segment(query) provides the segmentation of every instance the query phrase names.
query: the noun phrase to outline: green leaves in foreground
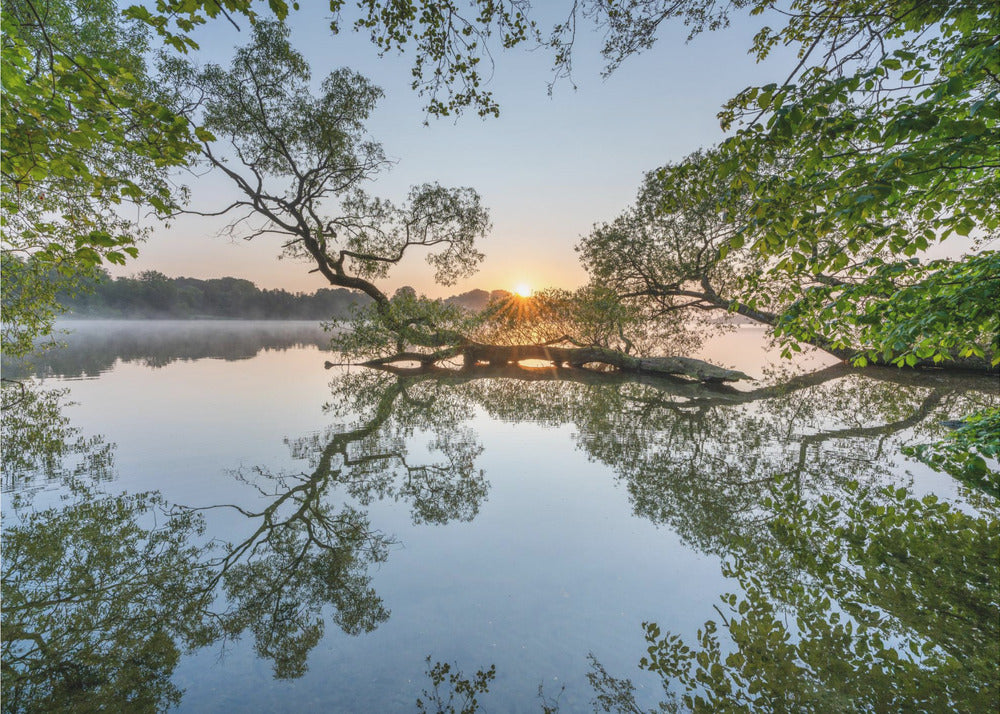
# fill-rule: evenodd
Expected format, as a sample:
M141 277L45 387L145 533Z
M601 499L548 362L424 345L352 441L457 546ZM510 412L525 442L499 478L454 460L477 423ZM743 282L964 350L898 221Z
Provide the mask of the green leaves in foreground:
M116 2L71 0L38 4L21 0L3 4L0 49L3 83L0 117L2 164L0 191L0 224L3 228L3 279L21 299L3 303L4 352L23 355L35 337L47 335L59 310L51 284L74 285L103 263L122 264L137 254L136 244L146 235L125 207L163 215L172 209L182 193L168 183L169 168L185 165L194 148L187 121L165 107L146 68L145 53L150 50L145 27L122 18Z
M918 261L885 262L874 257L868 263L869 267L846 281L804 289L801 298L782 312L774 333L788 345L817 338L840 348L858 350L854 363L859 366L886 361L899 366L913 366L919 363L943 363L971 358L996 366L1000 361L1000 251L988 251L956 261L940 260L922 264Z

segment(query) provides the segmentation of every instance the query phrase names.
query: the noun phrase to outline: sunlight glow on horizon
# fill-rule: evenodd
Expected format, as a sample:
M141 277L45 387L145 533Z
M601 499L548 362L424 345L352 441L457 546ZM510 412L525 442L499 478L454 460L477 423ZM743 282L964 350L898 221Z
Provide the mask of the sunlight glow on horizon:
M514 288L514 292L519 296L523 298L527 298L531 296L533 292L531 287L525 283L518 283Z

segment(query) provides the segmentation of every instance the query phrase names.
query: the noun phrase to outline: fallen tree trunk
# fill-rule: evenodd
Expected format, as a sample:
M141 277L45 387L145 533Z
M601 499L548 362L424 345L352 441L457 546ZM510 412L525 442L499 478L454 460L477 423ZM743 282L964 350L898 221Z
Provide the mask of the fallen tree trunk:
M554 368L586 369L588 365L601 365L614 368L622 372L637 374L682 376L710 383L749 380L753 379L741 371L723 368L701 360L684 357L635 357L616 350L599 347L563 347L542 344L522 345L491 345L471 342L432 354L405 352L364 362L365 366L378 367L401 362L417 362L427 366L445 359L461 357L466 368L470 368L480 364L488 364L494 368L518 363L525 360L537 360L550 362Z
M929 381L926 371L881 367L854 368L842 362L813 372L797 375L785 381L748 390L741 390L723 383L699 383L689 380L678 380L669 375L641 374L617 371L601 372L589 369L554 369L550 367L526 367L515 364L498 367L483 365L451 368L434 365L406 366L398 363L369 364L368 366L398 377L416 380L430 379L457 385L488 379L505 379L526 382L562 382L597 387L608 386L643 385L669 397L679 398L674 404L679 408L740 405L772 399L855 375L862 375L869 380L896 385L901 389L928 388L946 393L970 391L986 395L995 394L995 383L988 377L973 377L938 371ZM325 363L328 369L337 366L329 361ZM666 406L666 400L659 405Z

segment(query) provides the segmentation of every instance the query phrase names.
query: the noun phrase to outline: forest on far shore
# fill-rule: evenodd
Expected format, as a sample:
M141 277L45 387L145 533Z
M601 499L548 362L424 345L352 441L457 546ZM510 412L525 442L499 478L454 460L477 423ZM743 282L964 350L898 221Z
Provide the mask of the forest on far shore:
M322 288L312 293L292 293L282 289L261 289L249 280L231 277L200 279L185 277L172 278L156 271L147 271L132 277L112 278L102 270L95 278L71 293L60 295L59 302L66 310L66 318L116 318L195 319L202 318L330 320L349 319L353 308L371 303L369 296L344 288ZM504 291L473 290L445 299L445 303L458 305L467 310L476 312L484 308L492 297L496 297ZM412 288L404 287L399 290L412 292Z

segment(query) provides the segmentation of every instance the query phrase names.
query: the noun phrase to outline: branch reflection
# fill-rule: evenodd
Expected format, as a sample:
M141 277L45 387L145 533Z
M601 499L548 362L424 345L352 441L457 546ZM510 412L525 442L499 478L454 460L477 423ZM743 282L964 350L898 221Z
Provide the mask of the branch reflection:
M900 446L938 435L941 420L999 401L992 382L944 377L916 380L897 370L856 372L838 367L745 392L669 380L520 368L365 372L335 377L327 410L334 423L322 432L287 439L291 454L309 465L305 473L283 473L261 466L236 474L252 497L198 507L169 504L156 493L113 496L98 490L111 455L101 440L80 440L50 401L5 391L4 443L25 444L24 450L4 449L4 488L18 494L4 510L3 708L7 711L78 711L127 704L131 711L158 711L180 700L170 677L182 652L247 633L279 678L300 677L329 620L350 636L373 631L391 615L372 585L371 568L388 560L394 541L370 521L369 506L383 500L405 503L416 525L473 521L491 488L477 462L484 449L475 430L478 415L545 426L573 425L577 447L609 467L627 489L636 515L671 527L696 548L719 555L735 591L720 598L720 619L707 622L693 645L647 624L649 653L641 668L662 677L667 705L696 710L823 710L831 701L848 710L884 710L906 700L975 711L978 702L996 700L999 535L996 500L964 488L961 504L918 497L893 482ZM629 682L606 671L595 658L591 678L598 704L609 712L637 708ZM219 515L241 535L225 542L207 537L206 524ZM62 499L39 500L33 484L63 481Z

